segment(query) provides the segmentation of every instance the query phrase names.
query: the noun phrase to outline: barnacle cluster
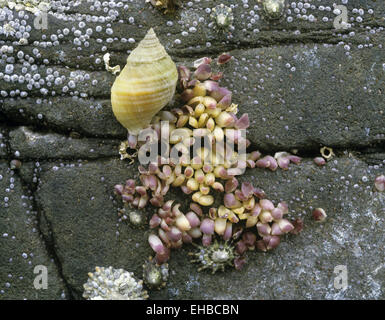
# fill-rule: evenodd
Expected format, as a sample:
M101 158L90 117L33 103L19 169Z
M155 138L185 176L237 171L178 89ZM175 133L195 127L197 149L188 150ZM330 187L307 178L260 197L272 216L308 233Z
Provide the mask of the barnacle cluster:
M144 226L147 221L147 217L145 213L134 210L129 206L126 205L125 208L121 209L119 212L119 216L120 216L122 220L126 220L130 222L130 224L136 227L140 227Z
M194 62L193 71L185 66L179 66L177 87L182 106L168 110L162 110L153 117L148 127L139 133L129 132L127 144L129 148L136 150L141 164L138 166L140 183L132 179L128 179L125 184L115 185L115 193L120 195L126 208L134 207L141 209L149 204L158 208L148 221L153 232L149 236L148 241L155 253L155 261L159 266L169 260L171 249L179 248L185 243L191 243L196 239L201 239L203 247L208 248L209 257L220 257L222 245L228 254L227 262L239 269L245 262L244 253L255 248L265 251L278 247L281 236L291 231L298 233L301 229L283 216L289 212L285 202L281 202L276 205L266 197L264 191L248 182L238 182L239 178L247 168L264 168L273 171L279 169L288 170L290 163L300 164L301 158L286 152L278 152L273 156L263 155L258 151L247 152L250 143L246 137L246 130L250 125L248 114L238 115L238 105L233 103L231 90L220 86L219 81L223 75L217 68L231 60L231 56L224 53L218 57L214 66L211 58L205 57ZM171 187L180 188L190 201L188 210L174 200L166 200L166 196ZM209 264L214 271L224 269L214 262ZM230 246L215 242L218 238L224 241L233 241Z
M84 288L83 297L89 300L143 300L148 298L147 292L143 288L143 280L136 280L132 272L128 272L122 269L115 269L111 266L107 268L103 267L95 267L95 272L87 274L89 277L87 281L83 286Z
M266 15L269 19L275 20L281 18L284 13L285 5L285 0L262 0L263 2L263 8Z
M211 14L210 16L214 22L214 27L219 30L228 29L232 27L232 25L234 18L231 8L223 4L220 4L215 7L211 10Z
M50 2L51 1L37 0L0 0L0 8L7 6L11 9L14 9L18 11L23 10L29 11L30 12L35 13L39 11L47 11L51 7Z

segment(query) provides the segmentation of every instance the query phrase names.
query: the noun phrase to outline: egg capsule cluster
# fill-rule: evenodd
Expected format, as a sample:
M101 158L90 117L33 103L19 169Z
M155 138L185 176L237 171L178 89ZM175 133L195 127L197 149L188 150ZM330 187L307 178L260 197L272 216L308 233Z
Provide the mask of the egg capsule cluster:
M248 128L250 123L247 114L237 117L238 106L231 102L231 92L226 88L220 87L217 81L211 80L218 78L218 73L213 73L210 66L211 58L203 58L195 62L196 70L192 72L184 66L179 66L179 87L183 90L180 97L187 103L183 106L169 111L160 111L152 120L151 124L153 145L157 145L159 141L166 141L166 150L170 158L166 159L161 155L157 155L157 160L148 164L147 168L139 165L140 179L143 186L136 186L134 181L128 180L125 187L121 185L116 186L117 193L122 195L124 201L130 203L135 207L142 208L149 202L158 208L164 204L163 199L170 186L179 187L184 193L192 196L192 200L203 206L212 206L215 198L210 194L211 190L223 192L225 188L224 184L233 182L235 176L242 174L246 167L252 168L256 167L269 169L274 171L279 167L287 171L290 162L299 163L301 159L296 156L283 152L276 153L274 157L268 155L261 158L261 153L257 151L241 154L234 150L237 145L249 146L249 141L242 135L242 131ZM130 148L137 148L149 143L149 140L139 142L137 136L130 134L127 143ZM218 58L217 63L222 64L230 60L231 56L224 54ZM166 133L161 126L161 121L166 121L168 125ZM183 155L175 157L171 151L176 150ZM196 146L195 151L191 157L190 148ZM152 148L150 146L142 152ZM146 192L150 190L151 196Z
M126 204L141 209L150 203L159 209L149 220L150 228L156 232L150 234L148 241L155 253L155 260L158 265L164 263L170 258L170 249L175 249L198 238L202 240L202 247L209 248L216 245L213 239L218 238L235 243L231 262L238 270L245 262L244 252L256 248L265 251L275 248L280 242L280 237L289 232L297 230L293 224L283 217L288 211L287 205L282 202L276 206L268 199L263 191L247 182L239 183L237 177L243 174L246 168L264 168L274 171L278 169L288 170L290 163L300 164L301 158L286 152L279 152L272 156L263 156L259 151L245 152L250 143L242 132L246 130L250 124L247 113L237 117L238 106L232 102L232 93L226 88L220 86L218 80L224 75L220 72L213 72L210 58L205 57L194 62L195 72L182 65L178 67L179 78L178 85L181 100L185 103L182 107L161 111L152 119L146 139L139 139L138 135L129 134L127 144L130 148L138 150L139 158L153 147L163 143L163 149L157 151L155 160L146 165L139 165L140 185L130 178L125 185L116 185L115 190ZM165 201L165 197L171 187L179 187L184 194L191 196L190 210L186 213L182 212L180 204L176 204L173 200ZM217 60L218 66L231 60L231 56L223 53ZM216 207L214 203L219 193L224 193L222 204ZM237 227L241 221L244 227ZM166 129L161 125L167 123ZM242 145L245 151L240 151Z
M270 200L261 198L263 196L258 189L254 188L252 184L247 182L242 183L241 188L237 188L238 182L234 179L226 185L226 193L223 201L224 205L220 206L217 210L212 210L211 216L222 221L231 221L231 223L237 223L241 220L245 220L245 227L248 228L256 227L259 235L263 240L267 241L267 238L274 241L268 244L264 251L274 248L279 244L279 236L289 232L295 228L288 220L284 218L284 214L288 213L288 208L286 203L282 202L275 206Z
M202 210L198 205L191 203L190 207L190 211L185 214L180 210L180 204L173 205L174 200L169 200L152 216L149 223L151 229L157 228L157 234L153 233L150 235L148 240L150 245L156 254L155 259L158 264L162 264L168 260L170 255L170 248L177 248L181 247L183 243L191 243L193 239L200 238L202 237L201 222L203 214Z

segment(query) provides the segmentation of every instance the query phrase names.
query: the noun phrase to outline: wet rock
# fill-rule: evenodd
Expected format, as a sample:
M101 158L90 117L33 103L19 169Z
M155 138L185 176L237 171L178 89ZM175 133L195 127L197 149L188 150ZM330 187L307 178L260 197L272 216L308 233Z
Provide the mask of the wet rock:
M61 299L68 298L68 293L59 273L58 269L51 257L47 254L47 249L40 235L38 217L33 207L32 200L27 190L23 189L20 179L14 172L9 169L8 163L4 161L0 161L0 299ZM48 275L48 285L47 289L35 290L34 283L35 277L42 273L38 269L36 275L34 272L35 267L41 265L47 267Z
M324 145L342 148L357 148L383 142L385 138L383 130L383 115L385 111L384 97L381 88L385 80L382 63L382 49L361 50L356 49L348 51L342 46L311 45L307 45L234 51L235 62L225 65L225 75L233 75L237 78L226 76L224 83L234 90L234 102L239 103L240 111L249 113L251 125L248 131L248 138L260 148L277 150L281 149L302 148L315 150ZM245 80L251 85L242 86ZM331 54L335 59L330 59Z
M38 159L91 159L115 156L117 154L118 150L119 141L108 139L103 140L92 138L83 138L77 139L53 133L44 134L35 132L26 127L20 127L20 128L13 130L9 133L9 141L12 154L17 156L17 158Z
M113 192L113 186L135 176L137 168L127 165L128 162L117 160L76 163L68 164L61 167L57 164L44 164L40 176L40 186L37 192L37 201L55 239L55 250L62 265L63 275L76 294L80 297L82 292L82 286L87 280L87 273L93 270L95 266L111 266L134 272L136 276L140 277L142 272L141 267L145 259L150 255L152 251L147 242L148 229L134 229L125 222L119 224L118 217L118 208L123 205L116 201ZM147 212L140 211L144 214L152 214L151 209Z
M36 98L6 100L2 107L7 116L11 117L16 123L24 125L28 124L37 125L43 125L55 130L59 130L63 132L76 132L84 136L103 137L117 137L123 139L127 136L127 130L119 124L113 115L110 100L104 100L76 99L67 97L56 97L58 98L40 99L42 103L36 103Z
M373 183L375 176L385 170L369 168L367 164L353 158L343 157L335 159L322 168L317 166L309 159L299 166L291 166L290 170L272 172L262 169L248 170L241 180L251 181L256 185L263 187L267 194L276 204L282 199L288 202L290 211L288 216L292 218L301 217L304 221L304 230L297 236L291 235L285 236L278 248L267 253L251 251L247 253L247 263L242 271L229 271L212 275L204 272L198 273L195 266L185 262L188 258L187 252L195 249L186 247L182 250L173 253L169 266L176 273L170 278L166 291L152 294L154 298L182 299L384 299L384 292L382 286L385 280L384 253L382 249L384 221L383 222L385 198L383 194L373 191ZM334 280L339 273L334 273L335 268L341 265L347 267L348 287L342 290L334 287ZM311 210L317 207L323 207L329 216L322 225L312 219Z
M266 253L248 252L248 263L241 272L230 270L223 274L198 273L195 265L188 263L187 252L195 249L190 246L172 252L170 266L172 274L166 289L151 294L152 298L175 299L270 299L277 298L310 299L355 299L364 298L379 299L384 297L379 285L385 280L383 265L384 255L381 245L385 239L383 233L384 195L373 191L374 177L385 170L369 168L367 164L353 158L336 158L320 169L310 158L299 166L292 165L289 170L272 172L262 169L248 170L243 178L264 189L268 197L275 202L286 200L290 209L289 218L302 217L305 222L304 230L299 236L287 235L276 250ZM76 292L80 292L82 283L86 280L86 273L96 265L111 265L131 270L140 275L140 262L151 253L146 240L148 232L132 228L125 223L118 223L116 213L120 202L115 202L112 190L113 185L135 175L136 171L117 160L84 163L80 166L53 169L51 164L44 165L40 178L41 183L38 192L38 203L50 225L56 240L56 251L61 262L65 279ZM345 292L334 288L334 268L339 265L347 265L349 285ZM323 207L329 216L321 226L312 220L311 212L314 207Z
M21 161L21 166L18 170L17 172L24 185L25 185L32 190L34 189L37 183L37 176L36 171L38 170L39 162L38 162Z

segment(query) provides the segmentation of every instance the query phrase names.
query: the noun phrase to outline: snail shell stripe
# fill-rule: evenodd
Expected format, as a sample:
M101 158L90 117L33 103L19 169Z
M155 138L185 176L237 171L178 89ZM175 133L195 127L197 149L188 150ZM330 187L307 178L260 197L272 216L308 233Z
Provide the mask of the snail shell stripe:
M178 77L176 66L159 41L152 28L148 32L145 37L131 53L127 59L127 63L120 74L116 79L111 89L111 101L114 114L117 119L124 127L128 129L129 133L135 135L150 124L151 120L155 114L170 102L174 94Z

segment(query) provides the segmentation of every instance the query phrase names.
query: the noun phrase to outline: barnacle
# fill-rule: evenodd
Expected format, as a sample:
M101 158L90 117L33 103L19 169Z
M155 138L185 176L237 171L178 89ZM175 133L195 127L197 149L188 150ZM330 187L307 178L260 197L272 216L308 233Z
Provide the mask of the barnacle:
M263 2L263 8L265 13L268 18L273 20L278 19L283 15L285 6L285 0L262 0Z
M10 161L10 168L11 170L15 170L20 169L22 165L21 161L17 159L14 159Z
M207 247L195 245L198 251L189 253L193 258L191 262L200 264L198 271L207 269L211 269L213 275L218 270L224 271L226 266L234 267L234 260L236 257L235 249L233 245L226 241L222 242L215 241L214 243Z
M143 265L143 280L146 286L151 289L155 290L156 289L160 289L165 286L169 276L169 271L167 262L161 265L158 265L155 260L151 257L148 258Z
M103 267L95 267L95 273L88 273L89 278L83 286L84 288L83 297L89 300L143 300L148 298L147 292L143 288L143 281L135 278L132 272L128 272L122 269L115 269L111 266L107 268Z
M9 35L13 36L16 31L11 25L12 24L6 23L3 26L3 33L8 37Z
M227 29L231 27L234 19L233 13L231 8L222 4L220 4L213 8L210 17L214 20L215 24L216 27L220 29Z
M146 216L145 214L140 212L136 210L130 210L130 209L126 207L124 210L124 211L123 215L128 217L129 222L134 226L139 227L144 226L147 221Z

